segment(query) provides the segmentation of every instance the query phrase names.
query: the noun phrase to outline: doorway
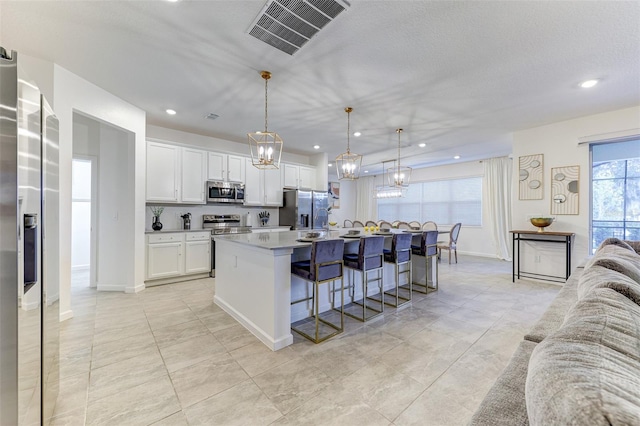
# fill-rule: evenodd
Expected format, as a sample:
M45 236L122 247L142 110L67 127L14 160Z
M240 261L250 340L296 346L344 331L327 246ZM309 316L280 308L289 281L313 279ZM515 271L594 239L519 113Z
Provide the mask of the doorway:
M72 287L96 287L95 260L96 249L94 232L96 219L95 208L96 180L96 161L94 157L88 156L84 157L74 157L72 161L72 268Z

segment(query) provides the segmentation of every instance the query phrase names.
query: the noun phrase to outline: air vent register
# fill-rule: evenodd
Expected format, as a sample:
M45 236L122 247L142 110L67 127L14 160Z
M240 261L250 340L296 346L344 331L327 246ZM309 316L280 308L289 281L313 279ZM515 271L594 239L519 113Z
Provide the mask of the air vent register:
M248 34L290 55L295 53L323 28L349 6L348 2L344 0L270 0L251 25Z

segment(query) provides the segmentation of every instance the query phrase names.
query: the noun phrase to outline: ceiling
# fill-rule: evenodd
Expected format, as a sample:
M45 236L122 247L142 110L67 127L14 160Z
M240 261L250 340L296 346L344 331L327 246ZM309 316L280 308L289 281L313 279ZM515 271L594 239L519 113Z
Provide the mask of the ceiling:
M266 1L160 1L0 2L0 41L3 47L56 63L146 111L149 124L242 142L246 141L246 132L264 129L264 83L258 72L268 70L274 74L269 83L269 130L276 131L284 138L286 151L313 154L316 143L331 159L346 149L347 117L344 108L352 105L351 131L362 131L362 137L351 137L351 150L365 155L363 164L371 166L396 156L398 139L394 129L402 127L403 164L421 166L449 163L456 154L466 161L511 153L511 132L554 122L640 104L640 1L350 1L350 6L291 57L246 33ZM592 89L580 89L579 82L595 78L602 80ZM204 119L209 112L220 115L215 121ZM168 107L179 112L172 117L164 112Z

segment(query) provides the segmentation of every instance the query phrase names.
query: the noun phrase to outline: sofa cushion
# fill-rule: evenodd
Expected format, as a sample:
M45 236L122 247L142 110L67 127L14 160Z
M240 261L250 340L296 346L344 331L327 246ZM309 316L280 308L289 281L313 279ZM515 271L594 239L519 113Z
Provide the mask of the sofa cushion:
M468 425L479 426L487 425L508 426L529 425L525 400L525 384L530 356L536 344L530 341L524 340L520 344L507 366L489 391Z
M535 425L568 424L610 425L615 424L637 424L640 417L640 307L621 294L610 288L594 288L571 308L562 327L548 336L532 351L526 383L526 403L530 424Z
M626 249L615 245L610 245L598 251L596 255L585 268L584 273L579 280L577 292L580 299L590 292L593 288L611 288L624 295L640 306L640 256L635 251Z
M523 338L532 342L539 343L547 336L561 327L564 321L566 313L573 304L578 300L577 291L578 280L585 270L579 268L574 271L558 293L558 294L538 321Z

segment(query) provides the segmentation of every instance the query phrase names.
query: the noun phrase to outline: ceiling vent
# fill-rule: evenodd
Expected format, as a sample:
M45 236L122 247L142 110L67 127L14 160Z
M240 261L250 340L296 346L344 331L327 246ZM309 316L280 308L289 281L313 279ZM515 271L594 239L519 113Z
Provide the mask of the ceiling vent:
M269 0L251 25L248 33L254 37L290 55L295 53L324 27L349 6L347 0Z
M220 116L214 113L210 113L205 116L206 119L213 120L217 119Z

